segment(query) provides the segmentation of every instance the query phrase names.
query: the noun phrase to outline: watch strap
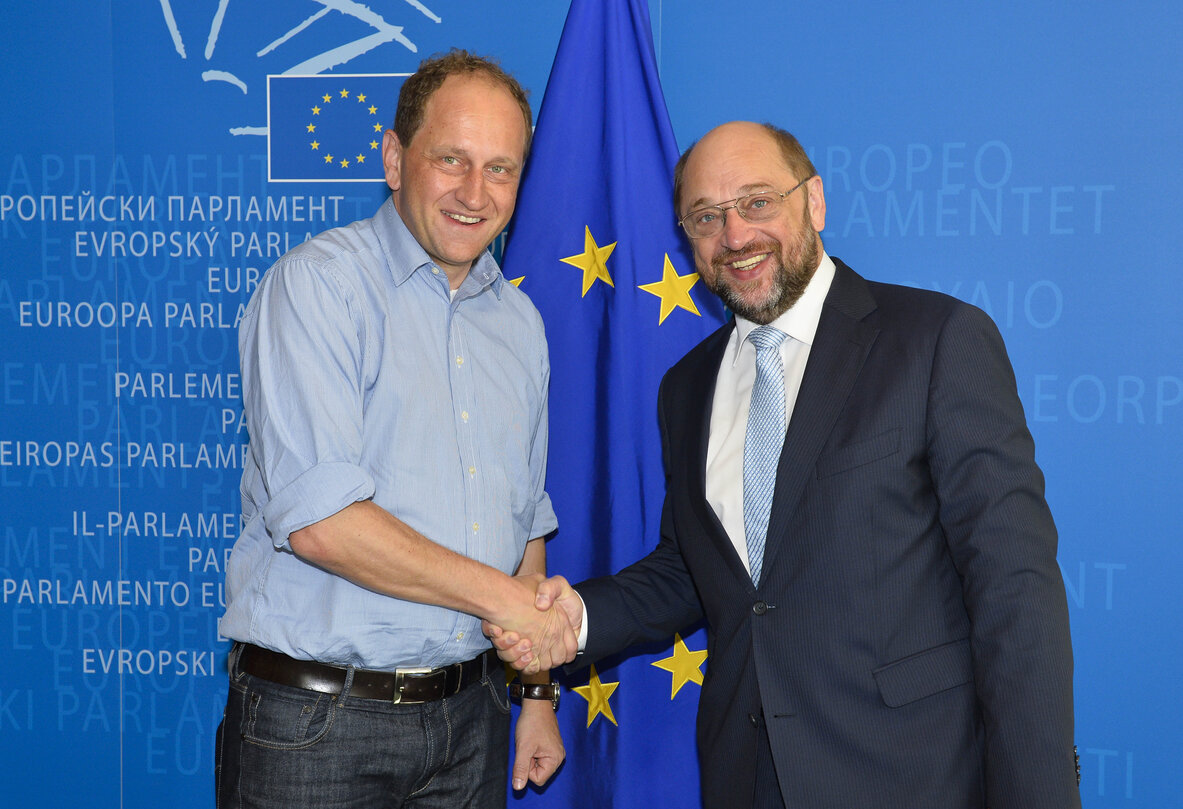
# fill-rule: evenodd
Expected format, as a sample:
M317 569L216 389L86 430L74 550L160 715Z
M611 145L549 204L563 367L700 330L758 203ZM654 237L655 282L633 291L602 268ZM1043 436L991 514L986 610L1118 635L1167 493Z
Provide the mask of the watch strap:
M553 707L556 711L559 703L560 688L558 683L554 682L543 684L524 684L519 681L514 681L510 686L509 691L511 698L518 700L526 699L541 700L549 700Z

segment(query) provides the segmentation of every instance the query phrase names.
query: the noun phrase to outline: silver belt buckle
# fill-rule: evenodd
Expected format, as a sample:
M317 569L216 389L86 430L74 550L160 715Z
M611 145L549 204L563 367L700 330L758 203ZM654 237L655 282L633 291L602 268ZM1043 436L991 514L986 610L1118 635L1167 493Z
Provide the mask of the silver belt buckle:
M394 695L392 699L392 704L400 704L402 700L402 694L405 687L404 677L409 676L420 676L429 674L434 670L429 667L408 667L406 668L396 668L395 677Z

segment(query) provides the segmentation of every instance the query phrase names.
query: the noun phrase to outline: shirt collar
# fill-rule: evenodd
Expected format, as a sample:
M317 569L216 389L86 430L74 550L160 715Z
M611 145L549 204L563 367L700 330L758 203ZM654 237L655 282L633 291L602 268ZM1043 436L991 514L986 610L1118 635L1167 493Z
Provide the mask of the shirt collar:
M394 283L399 286L417 272L435 266L433 261L407 228L390 197L386 200L375 216L375 225ZM494 293L500 300L504 280L499 267L487 248L477 257L457 292L457 297L469 297L478 293L486 287L492 287Z
M835 274L836 269L832 259L823 251L819 265L801 297L796 303L768 325L775 327L797 341L811 346L814 340L824 303ZM736 315L736 337L731 357L732 364L737 361L741 350L749 334L758 324Z

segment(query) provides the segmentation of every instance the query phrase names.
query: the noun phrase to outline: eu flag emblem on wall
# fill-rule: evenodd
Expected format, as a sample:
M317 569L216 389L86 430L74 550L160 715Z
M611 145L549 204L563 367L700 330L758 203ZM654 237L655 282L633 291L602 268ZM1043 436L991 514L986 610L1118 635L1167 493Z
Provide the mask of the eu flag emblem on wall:
M385 130L392 127L400 87L406 74L326 74L313 76L268 75L268 180L274 181L351 182L384 182L381 147Z
M614 572L643 556L657 544L665 483L657 418L657 390L663 374L675 361L724 322L721 304L698 280L687 244L677 227L672 201L672 171L679 155L658 78L645 0L573 0L548 82L503 262L506 277L519 282L544 317L551 361L548 485L561 528L547 548L549 570L577 581ZM559 716L568 759L541 796L528 794L522 802L542 806L614 807L699 806L694 724L707 647L702 629L556 677L569 689Z

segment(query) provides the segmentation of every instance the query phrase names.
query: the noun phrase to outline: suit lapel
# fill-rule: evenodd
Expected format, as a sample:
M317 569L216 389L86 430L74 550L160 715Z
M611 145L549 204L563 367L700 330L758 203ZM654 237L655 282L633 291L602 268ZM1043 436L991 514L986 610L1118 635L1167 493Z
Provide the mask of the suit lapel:
M865 280L835 258L836 273L826 300L788 428L778 467L776 486L770 514L764 565L764 581L783 545L793 541L785 532L808 481L815 472L817 458L826 442L878 333L878 329L861 322L876 306Z

